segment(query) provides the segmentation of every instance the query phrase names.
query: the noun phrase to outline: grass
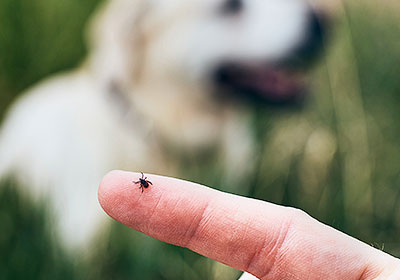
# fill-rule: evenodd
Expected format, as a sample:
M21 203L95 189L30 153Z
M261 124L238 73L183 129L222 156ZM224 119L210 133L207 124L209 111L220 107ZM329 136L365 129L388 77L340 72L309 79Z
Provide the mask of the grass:
M215 159L207 157L198 160L183 172L183 177L233 192L303 209L321 221L394 255L400 257L400 144L398 140L400 136L400 51L398 11L381 8L371 1L361 3L353 2L342 6L333 37L321 64L312 72L314 93L307 106L298 111L257 110L254 114L254 132L257 137L259 150L257 161L258 169L247 186L227 186L218 175L217 168L204 169ZM0 188L0 279L232 279L238 272L184 249L162 243L114 223L107 238L99 239L100 246L85 260L66 254L58 244L51 228L51 210L25 197L12 182L4 182ZM85 53L82 31L87 18L99 1L0 0L0 117L11 101L23 90L49 74L73 67L81 61ZM186 167L195 160L182 158L182 165Z
M15 95L19 94L22 90L52 73L73 67L80 62L86 51L84 40L84 29L88 16L98 4L100 0L89 0L81 1L77 0L59 1L37 0L26 1L20 0L0 0L0 109L1 114Z
M50 229L51 223L50 215L43 205L39 207L27 198L20 194L16 185L11 182L5 182L1 185L0 194L0 221L2 230L0 236L0 280L13 279L32 279L74 279L77 274L71 259L69 259L58 245Z

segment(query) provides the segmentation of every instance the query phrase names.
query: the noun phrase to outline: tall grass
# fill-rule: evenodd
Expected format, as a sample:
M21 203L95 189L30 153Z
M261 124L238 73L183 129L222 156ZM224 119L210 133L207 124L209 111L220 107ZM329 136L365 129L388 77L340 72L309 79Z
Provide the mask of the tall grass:
M75 0L62 1L34 0L27 1L19 0L0 0L0 113L2 113L13 97L32 84L52 73L73 67L81 60L85 53L84 34L85 23L89 15L101 0L87 0L83 1Z

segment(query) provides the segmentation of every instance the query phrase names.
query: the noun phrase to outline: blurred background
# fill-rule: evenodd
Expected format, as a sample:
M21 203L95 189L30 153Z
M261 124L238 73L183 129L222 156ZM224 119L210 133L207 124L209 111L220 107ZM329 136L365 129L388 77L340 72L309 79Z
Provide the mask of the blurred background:
M400 4L395 0L373 1L369 0L340 3L326 52L312 74L312 96L303 108L294 110L270 108L255 109L254 128L258 146L257 169L247 188L234 188L236 193L302 209L321 221L400 258ZM163 243L113 223L107 238L100 236L89 257L82 259L64 251L52 229L52 215L45 203L38 205L23 193L19 193L11 180L0 185L0 279L234 279L240 272L184 249ZM0 0L0 121L11 103L22 91L50 74L77 66L85 56L84 32L88 18L101 1L97 0L52 1L48 0ZM181 170L184 178L228 191L232 191L218 175L218 167L215 163L205 164L204 159ZM182 166L190 159L181 158Z

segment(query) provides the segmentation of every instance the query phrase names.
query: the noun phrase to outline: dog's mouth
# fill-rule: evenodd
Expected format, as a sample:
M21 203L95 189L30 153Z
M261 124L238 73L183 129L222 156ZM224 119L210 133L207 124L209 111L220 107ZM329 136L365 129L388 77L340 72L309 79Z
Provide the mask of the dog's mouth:
M215 73L214 80L217 86L219 93L232 96L232 94L243 99L278 105L297 104L302 103L307 91L307 82L305 73L301 70L282 66L272 66L260 64L227 63L218 67Z
M276 58L276 61L264 62L228 61L219 64L215 69L213 78L219 94L230 97L236 96L242 99L254 101L258 104L291 105L302 104L308 92L307 71L316 61L322 53L324 44L326 40L325 32L326 18L311 12L309 19L309 24L304 39L296 46L292 50L287 56L280 59Z

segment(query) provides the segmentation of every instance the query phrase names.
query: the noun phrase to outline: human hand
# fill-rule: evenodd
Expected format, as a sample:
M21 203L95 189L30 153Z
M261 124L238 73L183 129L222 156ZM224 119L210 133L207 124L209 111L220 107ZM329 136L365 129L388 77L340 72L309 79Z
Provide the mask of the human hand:
M225 193L190 182L154 175L148 176L153 185L141 192L138 185L132 183L142 176L137 173L114 171L104 177L99 188L99 201L104 210L114 219L132 228L162 241L188 248L205 256L251 274L260 279L322 279L326 280L337 279L353 280L382 279L400 279L400 260L367 245L319 222L299 210ZM252 279L250 275L245 274L241 279Z

